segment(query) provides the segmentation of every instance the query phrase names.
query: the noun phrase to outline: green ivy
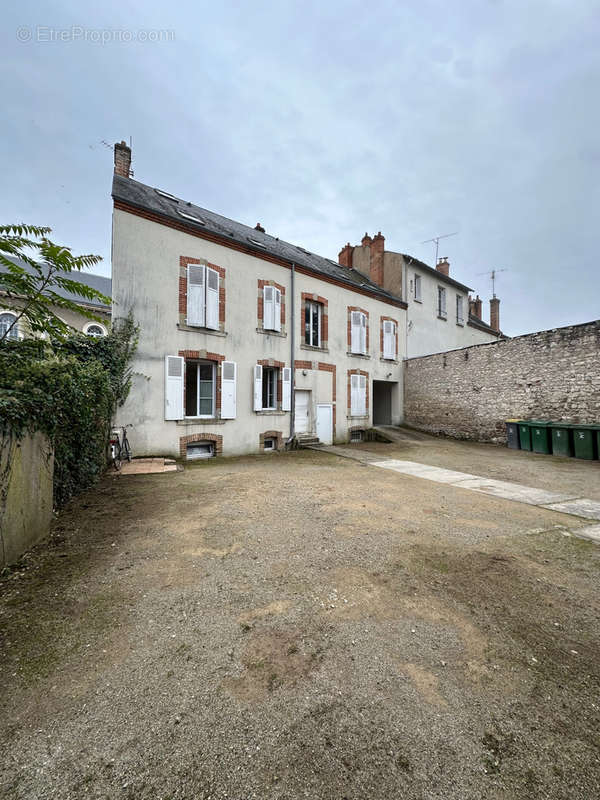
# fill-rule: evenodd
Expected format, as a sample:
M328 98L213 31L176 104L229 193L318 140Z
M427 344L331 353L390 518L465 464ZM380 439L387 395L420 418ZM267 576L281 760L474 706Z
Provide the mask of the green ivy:
M106 466L109 433L115 410L127 397L131 380L130 363L137 341L137 329L129 317L116 326L106 338L94 338L75 333L64 339L48 341L38 340L6 340L0 343L0 432L11 432L17 435L38 431L47 434L54 446L54 501L57 508L62 507L71 497L93 485Z

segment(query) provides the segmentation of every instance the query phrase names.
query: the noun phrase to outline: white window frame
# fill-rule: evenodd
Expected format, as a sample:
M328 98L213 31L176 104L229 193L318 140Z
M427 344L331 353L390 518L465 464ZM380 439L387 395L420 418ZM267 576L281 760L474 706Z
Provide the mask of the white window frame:
M278 399L277 394L279 374L279 368L275 367L263 366L262 373L262 386L261 388L263 401L261 410L266 411L273 411L277 410ZM264 406L265 380L267 375L272 375L272 392L274 405L268 406Z
M351 311L351 334L350 351L352 354L363 355L367 355L367 336L368 316L363 312L355 311ZM356 325L353 323L354 315L357 315L358 321ZM356 346L354 332L355 328L359 329L356 337Z
M390 320L382 320L383 340L383 352L382 356L384 360L389 360L393 361L397 360L397 350L396 345L397 335L397 327L395 322ZM386 333L386 326L391 326L391 330ZM388 345L386 348L386 341Z
M323 307L321 303L311 300L307 300L305 304L305 345L313 347L322 347L322 323ZM315 312L317 315L317 324L318 330L317 332L318 340L316 344L311 341L306 341L308 331L310 337L312 340L313 328L313 323ZM309 316L309 326L307 330L306 321L307 313Z
M184 410L184 415L186 419L214 419L216 416L216 363L208 360L202 360L190 359L185 361L185 375L184 386L187 386L187 370L191 364L196 365L196 413L199 409L200 395L200 372L199 367L202 365L207 365L212 367L212 414L202 414L198 413L192 414L187 414L187 395L185 399Z
M211 330L220 331L220 276L218 271L204 264L189 264L187 268L186 293L186 325ZM192 290L194 286L200 287L200 313L198 321L191 320L188 311L188 305ZM196 273L196 281L191 280L192 272ZM210 286L211 282L216 284L216 288Z
M421 303L422 301L422 281L421 276L415 273L414 276L414 301Z
M95 322L89 322L84 326L83 331L84 334L87 335L100 338L100 337L104 337L108 335L107 329L101 323ZM103 332L100 334L93 334L89 333L89 329L93 327L98 327Z
M9 334L5 338L8 340L15 340L20 338L19 324L18 321L15 325L14 322ZM13 320L17 320L18 316L19 315L10 310L2 310L0 313L0 317L9 316L13 318Z
M437 295L437 309L438 317L445 319L447 319L446 291L445 287L438 286Z
M456 325L464 325L464 299L462 295L458 294L456 296Z

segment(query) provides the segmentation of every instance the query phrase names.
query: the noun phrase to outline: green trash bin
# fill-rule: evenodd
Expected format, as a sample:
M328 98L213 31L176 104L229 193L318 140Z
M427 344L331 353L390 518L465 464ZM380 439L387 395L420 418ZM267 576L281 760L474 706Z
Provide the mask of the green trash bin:
M541 454L548 454L552 453L551 444L550 429L548 420L529 420L531 432L532 451Z
M519 438L520 446L521 450L532 451L531 432L530 425L528 420L521 420L518 424Z
M573 437L572 426L568 423L564 422L550 423L551 434L552 454L560 456L573 456Z
M594 425L578 424L572 424L573 436L574 454L576 458L588 460L593 460L597 455L597 444L598 426Z
M505 421L506 426L507 446L512 449L520 449L519 431L518 424L521 421L517 419L510 419Z

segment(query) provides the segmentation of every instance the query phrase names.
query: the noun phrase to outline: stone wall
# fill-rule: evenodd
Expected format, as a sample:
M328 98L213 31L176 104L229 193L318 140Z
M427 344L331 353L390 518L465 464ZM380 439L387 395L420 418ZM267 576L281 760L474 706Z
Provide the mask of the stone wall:
M405 424L422 430L481 441L505 441L505 420L509 418L543 418L588 423L600 422L600 320L589 323L555 329L407 360L405 371Z
M23 553L48 534L52 516L53 498L53 474L54 464L53 453L46 437L38 433L32 436L26 436L19 440L12 436L0 437L0 569L17 561Z

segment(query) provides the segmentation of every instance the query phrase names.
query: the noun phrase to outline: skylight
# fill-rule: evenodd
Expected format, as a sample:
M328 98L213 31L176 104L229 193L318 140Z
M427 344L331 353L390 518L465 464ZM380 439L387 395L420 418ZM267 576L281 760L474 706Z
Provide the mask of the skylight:
M206 222L202 219L193 215L187 213L179 209L177 211L179 215L189 220L201 225L205 226Z
M248 241L256 246L263 248L266 248L266 245L264 243L260 242L257 240L250 237L248 237Z
M155 189L156 193L164 197L177 202L179 201L179 199L173 195L169 193L159 189Z

